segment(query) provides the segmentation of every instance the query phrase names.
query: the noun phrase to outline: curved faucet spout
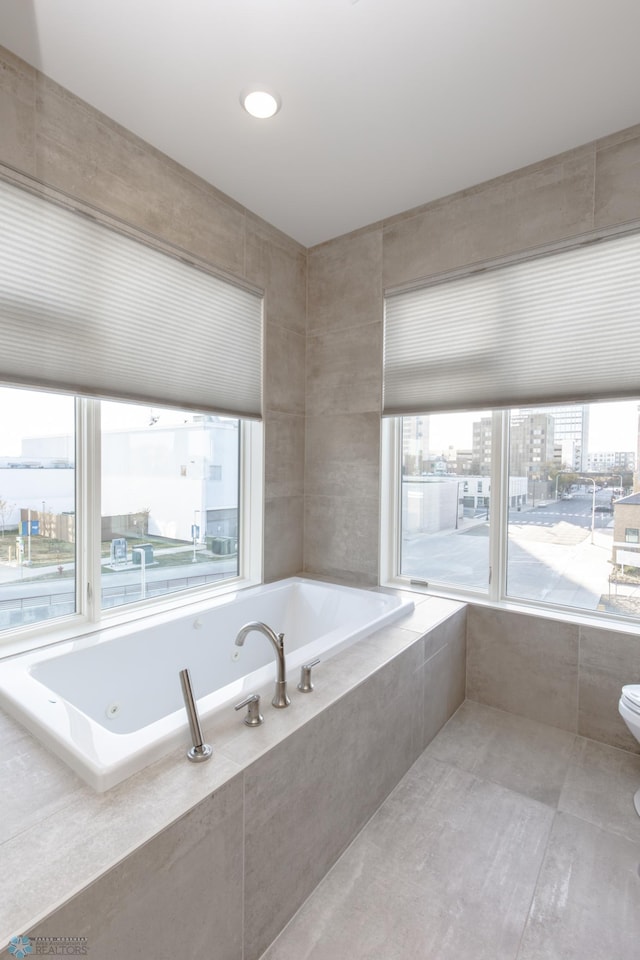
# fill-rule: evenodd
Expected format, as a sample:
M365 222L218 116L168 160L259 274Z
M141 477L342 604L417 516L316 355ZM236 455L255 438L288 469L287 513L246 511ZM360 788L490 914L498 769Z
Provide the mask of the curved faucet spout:
M261 633L270 641L276 653L277 673L275 692L272 702L273 707L282 708L291 704L286 692L286 670L284 648L284 634L277 635L269 626L262 622L252 621L244 625L239 631L235 639L235 645L242 646L248 634L254 631Z

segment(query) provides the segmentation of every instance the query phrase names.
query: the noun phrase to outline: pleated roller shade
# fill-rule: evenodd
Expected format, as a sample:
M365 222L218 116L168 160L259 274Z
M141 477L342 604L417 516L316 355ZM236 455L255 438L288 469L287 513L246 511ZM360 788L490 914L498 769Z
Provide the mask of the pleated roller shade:
M492 408L634 396L640 395L640 232L630 232L535 258L496 267L386 296L385 307L383 414L396 415L465 409Z
M262 387L262 298L256 294L11 183L0 181L0 380L60 389L87 395L125 399L260 419Z

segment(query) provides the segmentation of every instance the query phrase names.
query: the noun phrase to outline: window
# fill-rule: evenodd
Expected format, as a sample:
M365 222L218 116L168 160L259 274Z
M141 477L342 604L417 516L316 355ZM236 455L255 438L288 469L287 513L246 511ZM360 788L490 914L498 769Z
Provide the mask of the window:
M77 611L76 584L76 418L73 397L0 388L0 631L71 615Z
M10 638L16 628L41 628L44 622L65 621L71 630L87 621L96 622L125 606L141 608L168 595L192 596L195 591L243 578L251 582L259 581L259 523L251 525L250 516L259 517L259 465L249 463L260 455L259 424L237 419L4 387L0 389L0 637ZM209 468L214 459L225 481L211 480ZM254 484L240 482L252 469Z
M45 622L68 620L70 633L108 617L124 619L156 602L202 587L232 581L258 582L261 575L262 479L261 442L263 298L259 289L218 276L205 262L186 260L184 252L89 210L70 209L68 197L42 196L39 184L10 183L8 170L0 180L0 310L4 330L0 365L0 637L7 639L14 628L29 634Z
M473 589L487 589L489 572L487 510L482 492L483 481L478 474L484 466L474 459L470 441L473 418L463 414L435 415L422 418L422 435L418 438L414 418L404 418L402 422L401 531L399 568L402 576L423 581L435 580ZM473 551L467 550L466 532L472 529L475 542ZM442 452L449 451L446 458Z
M637 320L640 309L640 231L637 223L608 236L603 232L503 262L475 264L472 268L386 292L384 320L383 461L391 470L383 479L382 582L397 583L408 577L437 587L481 593L493 601L512 600L624 617L637 617L633 595L640 586L629 573L625 529L640 527L640 485L634 471L638 438L637 370L640 366L640 338ZM450 491L460 477L470 484L470 492L464 494L465 517L447 510L443 497L425 494L419 530L406 525L415 518L399 477L400 437L416 416L427 425L467 410L462 448L471 449L472 469L469 476L458 453L455 471L445 471ZM464 542L448 547L447 558L440 555L439 537ZM426 443L422 458L430 464L436 451Z
M638 433L640 403L638 399L571 406L576 416L569 421L566 407L519 408L505 411L423 415L425 441L418 458L408 458L406 439L401 446L397 434L412 435L411 417L385 421L385 458L402 458L400 477L400 509L395 505L392 480L384 488L389 534L383 549L393 555L394 537L399 545L397 558L383 566L386 583L409 581L425 584L436 590L549 606L598 615L637 619L637 596L640 591L640 573L633 566L633 556L620 550L621 544L640 544L640 493L634 493L635 477L632 468L575 469L575 449L582 463L592 462L597 451L606 462L615 463L615 453L632 445ZM415 463L431 463L445 441L451 452L446 473L416 472ZM548 443L542 458L535 456L530 422L545 418ZM479 456L481 423L484 436L490 432L493 456L489 470ZM630 518L638 519L638 526L629 526Z
M221 417L188 414L178 411L145 408L130 404L101 402L101 581L102 609L106 609L238 576L238 497L240 421ZM211 482L212 460L225 462L226 486ZM215 519L223 510L229 515L221 536Z

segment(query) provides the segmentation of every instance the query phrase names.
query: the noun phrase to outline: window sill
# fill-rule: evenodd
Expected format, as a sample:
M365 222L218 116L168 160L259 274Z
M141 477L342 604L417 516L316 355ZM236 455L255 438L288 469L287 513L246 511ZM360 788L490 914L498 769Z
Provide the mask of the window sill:
M552 608L546 605L509 599L492 600L483 595L468 591L460 591L429 587L407 578L399 577L380 584L383 587L463 602L499 611L507 612L585 627L611 631L638 636L638 622L609 615L598 615L567 608Z

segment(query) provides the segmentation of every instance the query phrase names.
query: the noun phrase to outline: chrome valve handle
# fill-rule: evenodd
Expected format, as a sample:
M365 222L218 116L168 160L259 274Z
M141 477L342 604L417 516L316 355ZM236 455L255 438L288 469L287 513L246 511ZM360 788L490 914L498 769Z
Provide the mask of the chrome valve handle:
M241 709L246 706L248 707L247 713L243 720L244 723L249 726L256 726L262 724L264 720L263 716L260 712L260 694L252 694L233 707L236 711Z
M300 680L297 686L297 689L304 693L311 692L314 688L313 684L311 681L311 668L321 662L319 657L310 662L301 666Z

